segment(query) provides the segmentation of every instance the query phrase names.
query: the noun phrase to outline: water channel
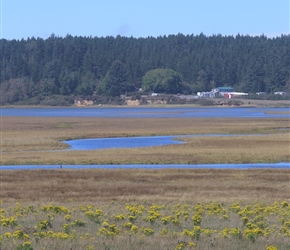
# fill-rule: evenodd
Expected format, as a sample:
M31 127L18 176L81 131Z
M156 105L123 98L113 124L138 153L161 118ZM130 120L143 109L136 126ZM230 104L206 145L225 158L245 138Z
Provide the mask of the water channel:
M75 108L70 107L66 108L1 108L0 111L2 117L10 116L17 117L23 116L40 117L95 117L118 118L290 118L289 108L258 108L220 107L206 107L202 108L180 107L172 107L163 107L159 108L155 107L119 107L111 108L107 107Z
M112 164L108 165L12 165L0 166L0 170L23 170L54 169L245 169L243 170L250 169L290 169L290 162L281 162L279 163L254 163L232 164L130 164L116 165Z
M92 108L1 108L0 112L2 117L10 116L57 117L91 117L122 118L214 118L290 118L289 108L197 108L184 107L178 108L173 107L159 108L151 108L145 107L131 108L125 107L111 108L96 107ZM124 165L67 165L63 166L57 165L20 165L0 166L0 170L28 169L53 169L66 168L73 169L96 168L106 168L110 169L129 168L131 169L136 168L153 169L168 168L206 168L229 169L269 168L285 168L290 169L290 162L281 162L279 163L263 163L255 164L251 163L239 164L166 164L168 165L158 164L148 165L144 164L134 165L136 164ZM179 144L183 142L177 139L187 136L239 136L237 135L222 135L215 134L211 135L158 136L142 137L114 138L107 138L87 139L64 141L71 147L67 150L93 150L115 148L148 147L155 146L161 146L171 144Z

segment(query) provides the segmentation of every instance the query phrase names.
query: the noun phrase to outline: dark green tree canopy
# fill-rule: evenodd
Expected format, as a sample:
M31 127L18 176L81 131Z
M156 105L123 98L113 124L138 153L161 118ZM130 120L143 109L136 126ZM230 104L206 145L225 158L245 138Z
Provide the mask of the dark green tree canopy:
M142 80L142 88L146 91L150 91L158 93L162 93L175 94L180 92L181 90L181 78L179 74L173 70L171 69L162 69L161 68L157 69L148 71L143 77Z
M103 80L101 84L102 85L101 87L103 94L110 96L118 96L125 93L127 90L127 81L128 75L126 71L125 65L119 60L115 60L111 66L110 69Z
M238 91L253 93L260 92L290 91L290 35L283 35L273 38L268 38L264 36L225 36L219 35L207 36L203 34L197 35L187 35L179 34L166 36L141 38L125 37L81 37L68 35L64 38L53 35L46 39L32 37L25 40L12 40L0 39L0 90L2 103L11 103L32 98L40 98L44 96L61 95L69 97L73 95L93 95L97 93L109 96L114 96L138 90L141 86L151 91L170 93L195 93L199 91L207 91L214 87L231 86ZM154 82L146 82L151 73L155 73ZM149 72L154 69L158 71Z

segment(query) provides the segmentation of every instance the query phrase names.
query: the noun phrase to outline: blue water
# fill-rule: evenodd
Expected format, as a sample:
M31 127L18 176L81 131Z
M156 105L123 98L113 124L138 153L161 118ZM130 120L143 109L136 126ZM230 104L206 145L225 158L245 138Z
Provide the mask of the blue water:
M289 108L201 108L187 108L189 107L173 108L168 107L162 108L151 108L143 107L133 108L129 107L107 108L100 107L92 108L2 108L0 110L1 117L33 116L34 117L83 117L130 118L290 118L290 114L265 114L268 112L289 112ZM126 168L140 168L149 169L172 168L206 168L229 169L270 168L290 168L290 162L284 163L238 164L207 164L181 165L177 164L165 165L102 165L66 165L62 168L78 169L87 168L107 168L111 169ZM102 139L97 139L102 148L122 147L134 147L157 146L176 143L174 144L183 143L180 141L174 140L175 136L158 136L154 139L146 137L127 138L126 143L116 141L121 138L111 138L109 142L101 141ZM85 141L81 140L67 141L73 151L75 149L82 150L95 149L96 139L89 139ZM0 166L0 170L11 169L59 169L60 165L17 165L13 166Z
M181 107L177 108L171 107L156 108L140 107L128 107L106 108L101 107L89 108L4 108L2 107L0 111L2 116L22 116L45 117L97 117L118 118L116 117L125 118L190 118L290 118L290 114L265 114L268 112L289 112L289 108L223 108L219 107L209 108L199 108Z
M139 164L117 165L61 165L63 166L57 165L14 165L0 166L0 170L24 170L47 169L61 169L59 168L68 169L264 169L268 168L275 169L290 169L290 162L281 162L279 163L256 163L234 164Z
M86 139L82 139L62 141L70 146L69 150L96 150L100 149L119 148L138 148L142 147L161 146L171 144L180 144L184 142L173 140L177 136L150 136L146 137L135 137L113 138L100 138Z
M159 136L136 137L100 138L99 138L68 140L62 142L66 143L71 147L67 150L97 150L117 148L137 148L146 147L161 146L173 144L183 144L184 142L176 139L180 138L180 139L188 137L212 137L219 136L217 137L224 136L250 136L252 135L244 134L241 135L237 134L199 134L195 135Z

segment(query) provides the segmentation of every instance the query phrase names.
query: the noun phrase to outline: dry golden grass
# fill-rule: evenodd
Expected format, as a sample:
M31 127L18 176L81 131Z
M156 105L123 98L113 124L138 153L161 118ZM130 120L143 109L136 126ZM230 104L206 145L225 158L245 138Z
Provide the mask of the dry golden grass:
M62 118L32 117L3 117L1 131L1 164L57 164L62 163L67 164L146 163L198 163L227 162L266 162L289 161L289 129L290 125L288 119L183 119L157 118L143 119L134 118L130 119L116 118ZM212 133L274 134L274 136L261 136L205 138L196 138L186 139L187 144L137 149L120 149L89 151L68 151L48 152L54 150L60 150L68 147L60 140L77 138L114 137L152 135L204 134Z
M166 204L172 202L208 202L212 201L225 202L243 201L247 203L254 202L269 202L286 200L290 200L290 173L288 169L236 170L198 169L161 169L157 170L141 169L91 169L75 170L62 169L58 170L47 170L1 171L1 180L0 199L7 203L16 202L48 202L57 201L66 204L70 198L76 202L83 202L96 203L100 204L112 201L128 201L132 202L136 201L161 202Z

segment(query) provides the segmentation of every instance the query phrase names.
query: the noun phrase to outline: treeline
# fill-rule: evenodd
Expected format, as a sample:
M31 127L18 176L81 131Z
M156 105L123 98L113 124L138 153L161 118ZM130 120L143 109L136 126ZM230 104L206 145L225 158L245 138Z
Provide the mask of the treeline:
M200 91L207 91L214 87L223 86L233 86L235 90L249 93L283 91L290 89L290 35L284 35L274 38L268 38L264 36L229 36L215 35L207 37L203 34L195 35L185 35L179 34L166 36L141 38L125 37L75 37L68 35L64 38L51 35L48 39L34 38L29 38L25 40L0 40L1 94L1 103L12 103L38 97L42 98L55 95L69 96L74 95L93 95L116 96L137 91L142 85L142 79L147 72L156 69L168 69L178 74L180 79L180 93L190 94Z

